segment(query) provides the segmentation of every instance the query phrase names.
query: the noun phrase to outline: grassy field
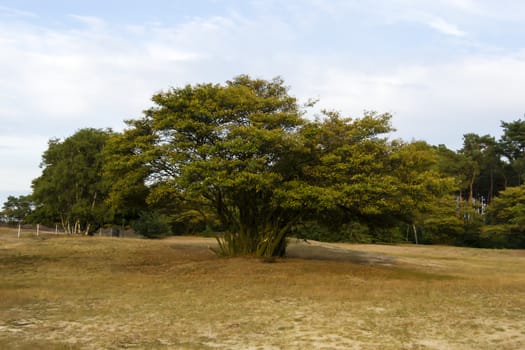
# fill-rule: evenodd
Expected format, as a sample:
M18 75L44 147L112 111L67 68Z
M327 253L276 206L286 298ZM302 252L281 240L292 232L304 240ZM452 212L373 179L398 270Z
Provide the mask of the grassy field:
M1 229L0 237L0 349L525 349L525 251L467 249L435 246L390 246L331 244L293 242L290 248L291 257L270 263L251 258L217 258L208 248L214 239L180 237L158 240L41 235L25 232L17 239L15 230Z

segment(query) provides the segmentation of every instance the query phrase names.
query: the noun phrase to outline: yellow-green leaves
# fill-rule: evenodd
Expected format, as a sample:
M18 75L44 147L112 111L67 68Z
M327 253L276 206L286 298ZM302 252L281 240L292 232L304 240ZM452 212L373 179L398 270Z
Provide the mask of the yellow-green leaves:
M393 130L390 124L391 115L368 112L360 119L342 118L337 112L324 112L324 119L310 121L303 117L304 113L279 77L269 81L240 76L223 85L201 84L172 89L154 96L155 107L148 110L142 120L129 122L132 127L120 140L125 156L124 166L136 165L138 169L129 169L131 180L143 176L150 190L148 204L169 201L183 203L184 211L196 209L210 213L220 220L225 235L221 242L221 251L226 254L280 255L284 252L285 236L302 220L329 220L336 217L344 225L356 220L371 225L383 225L397 221L414 222L414 217L425 210L426 204L450 190L449 179L441 177L437 169L435 155L426 144L407 144L397 141L389 141L386 134ZM114 164L116 169L122 169L122 161L117 159Z

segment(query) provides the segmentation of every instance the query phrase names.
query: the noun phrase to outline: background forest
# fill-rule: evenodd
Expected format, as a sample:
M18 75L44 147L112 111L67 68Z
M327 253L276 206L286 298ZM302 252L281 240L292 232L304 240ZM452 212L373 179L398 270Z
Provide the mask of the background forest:
M54 227L58 225L67 233L93 234L102 227L131 228L145 237L160 237L173 234L196 234L217 235L219 240L218 254L233 255L281 256L285 253L288 236L328 241L445 244L479 247L525 248L525 120L501 122L502 136L498 140L490 135L464 134L462 148L457 151L419 141L406 141L388 137L393 130L390 115L367 112L360 118L344 118L336 111L323 111L314 120L305 115L315 104L314 100L302 105L291 95L281 79L261 80L242 75L222 84L200 84L170 89L153 95L154 104L141 118L126 121L127 127L123 132L86 128L65 139L51 139L42 157L42 174L32 182L33 193L29 196L9 197L3 206L2 220L7 223L39 223Z

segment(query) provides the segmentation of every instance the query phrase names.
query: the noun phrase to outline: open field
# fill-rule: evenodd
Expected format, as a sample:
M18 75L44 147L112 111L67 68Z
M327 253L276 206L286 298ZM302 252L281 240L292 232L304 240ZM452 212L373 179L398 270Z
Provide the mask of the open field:
M161 240L42 235L38 238L26 232L17 240L15 230L0 229L0 349L341 349L525 349L525 251L467 249L435 246L379 246L293 242L290 248L291 257L270 263L251 258L217 258L208 248L215 240L205 238L177 237Z

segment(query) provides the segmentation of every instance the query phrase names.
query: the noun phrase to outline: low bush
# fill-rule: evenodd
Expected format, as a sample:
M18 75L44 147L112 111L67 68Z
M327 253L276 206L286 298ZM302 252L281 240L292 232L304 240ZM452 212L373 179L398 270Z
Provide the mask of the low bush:
M166 216L154 211L150 212L144 212L140 214L139 219L132 222L132 227L135 231L138 234L148 238L159 238L171 235L171 224L169 218Z

